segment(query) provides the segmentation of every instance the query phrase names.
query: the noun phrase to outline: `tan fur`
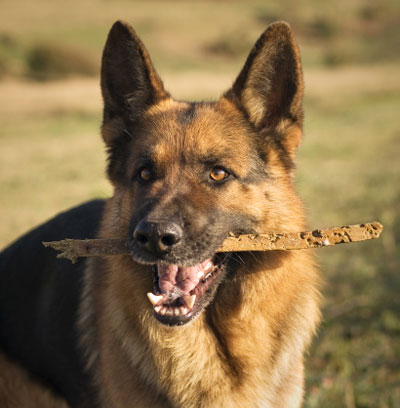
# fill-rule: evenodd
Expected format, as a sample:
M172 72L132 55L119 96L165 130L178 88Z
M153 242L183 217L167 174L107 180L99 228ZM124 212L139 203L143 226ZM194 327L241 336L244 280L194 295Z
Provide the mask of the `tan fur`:
M16 363L12 361L3 354L0 354L0 404L1 408L67 408L67 404L58 397L53 394L49 389L30 377L28 373Z

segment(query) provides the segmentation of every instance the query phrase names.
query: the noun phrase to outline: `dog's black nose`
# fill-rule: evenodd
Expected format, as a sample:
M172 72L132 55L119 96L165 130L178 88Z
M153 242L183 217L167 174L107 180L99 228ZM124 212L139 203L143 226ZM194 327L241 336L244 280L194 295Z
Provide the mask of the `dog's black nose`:
M182 239L182 229L176 223L164 221L153 221L141 220L137 225L133 233L133 236L139 247L140 247L151 253L159 253L164 252L176 245Z

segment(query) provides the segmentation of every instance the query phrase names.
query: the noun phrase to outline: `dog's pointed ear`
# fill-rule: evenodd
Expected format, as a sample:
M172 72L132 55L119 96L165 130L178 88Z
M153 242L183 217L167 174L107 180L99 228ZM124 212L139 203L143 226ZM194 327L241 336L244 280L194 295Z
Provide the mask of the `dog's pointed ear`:
M145 47L130 25L122 21L116 21L112 27L109 33L102 56L101 81L101 87L104 103L104 123L116 117L127 118L134 121L149 106L170 95L165 91L162 81L155 70Z
M293 155L300 141L303 118L302 100L303 96L303 80L299 50L294 38L292 31L286 22L277 22L270 25L261 36L252 49L242 70L231 88L224 96L230 100L244 111L249 120L259 132L266 135L271 134L284 133L292 135L291 140L287 138L281 141L288 150L289 155Z

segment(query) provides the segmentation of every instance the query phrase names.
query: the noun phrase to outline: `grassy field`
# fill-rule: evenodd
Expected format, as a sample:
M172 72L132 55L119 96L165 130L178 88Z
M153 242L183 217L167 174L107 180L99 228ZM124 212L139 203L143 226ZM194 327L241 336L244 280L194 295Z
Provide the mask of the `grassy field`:
M93 197L107 197L112 191L104 176L104 150L99 134L101 115L101 100L97 74L100 56L107 32L114 20L123 18L132 23L148 47L167 88L179 99L214 99L231 84L252 44L268 23L277 19L286 19L293 26L302 50L306 83L305 111L305 137L298 156L297 187L308 208L310 228L378 220L386 226L382 238L376 241L318 250L324 283L324 321L307 360L307 390L306 407L389 408L400 407L400 162L400 130L398 116L400 109L400 4L393 0L381 0L373 3L366 0L317 2L317 0L282 1L277 4L260 1L239 2L195 1L121 1L91 0L84 3L72 0L66 8L56 1L39 0L35 2L2 0L0 17L0 247L4 246L25 231L61 210Z

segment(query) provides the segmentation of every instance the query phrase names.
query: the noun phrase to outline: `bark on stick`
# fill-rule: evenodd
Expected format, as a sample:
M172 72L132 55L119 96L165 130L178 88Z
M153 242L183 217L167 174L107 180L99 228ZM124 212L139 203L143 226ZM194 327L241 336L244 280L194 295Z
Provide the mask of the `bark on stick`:
M225 239L217 252L259 251L278 250L293 250L315 248L330 246L341 243L348 243L378 238L384 227L378 222L367 223L340 227L335 227L302 232L254 234L231 236ZM65 240L49 242L43 242L44 247L50 247L61 252L56 256L59 258L66 258L75 263L79 257L116 255L129 254L129 241L126 239L86 239L82 240L72 239L65 239Z

